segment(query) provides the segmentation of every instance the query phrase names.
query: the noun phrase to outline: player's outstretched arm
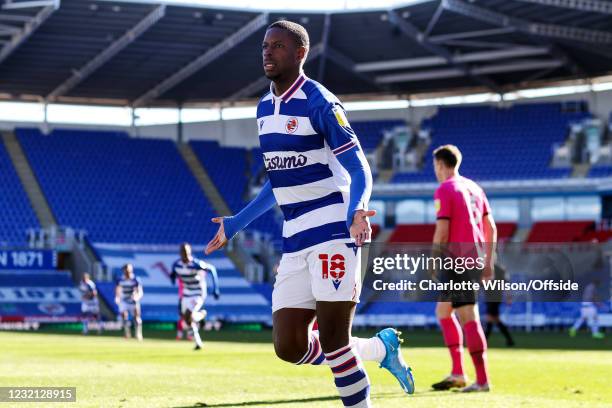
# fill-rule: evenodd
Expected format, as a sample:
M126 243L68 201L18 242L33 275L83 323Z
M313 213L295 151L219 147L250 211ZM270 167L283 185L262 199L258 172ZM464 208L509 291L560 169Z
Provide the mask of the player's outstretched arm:
M234 216L226 217L216 217L212 219L213 223L220 224L217 232L213 238L208 244L205 250L205 254L207 255L223 247L229 240L233 238L236 233L243 229L253 221L274 206L276 202L270 182L268 180L262 188L258 195L244 208L240 212Z

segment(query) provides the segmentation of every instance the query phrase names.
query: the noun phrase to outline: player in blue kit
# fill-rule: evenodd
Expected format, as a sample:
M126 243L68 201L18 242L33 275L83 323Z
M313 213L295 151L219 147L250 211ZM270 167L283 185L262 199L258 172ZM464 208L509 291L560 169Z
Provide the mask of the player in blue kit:
M143 290L141 282L134 274L133 265L128 263L123 268L123 276L118 282L115 291L115 301L118 306L123 323L125 336L127 338L131 338L131 330L129 316L131 315L135 322L135 336L138 341L142 341L142 325L140 301L143 296Z
M214 266L192 256L192 249L189 243L183 243L180 248L180 259L174 262L170 277L173 284L175 283L177 276L183 284L183 288L181 300L181 314L184 321L192 328L195 345L194 350L201 350L202 344L198 324L206 317L206 311L202 309L207 293L205 273L211 273L213 284L213 294L216 300L220 295L217 272Z
M205 250L208 254L219 249L240 230L278 203L284 215L283 236L283 254L278 270L272 298L274 346L277 356L286 361L297 364L325 364L330 366L344 406L370 407L369 379L362 364L363 360L377 361L394 375L408 394L414 391L414 380L399 351L400 342L399 333L393 329L384 329L371 339L351 338L352 321L361 290L361 246L370 241L371 229L369 219L376 212L368 209L372 180L371 172L357 138L350 126L340 101L322 85L306 77L303 71L309 48L308 32L299 24L280 20L268 26L262 46L263 67L266 76L271 80L270 91L261 98L257 108L257 123L268 179L258 196L234 217L213 218L220 228ZM316 315L319 328L318 334L310 329Z
M102 326L100 319L100 311L97 288L94 282L90 279L90 275L88 273L84 273L81 281L79 284L78 288L81 293L81 297L82 301L81 306L83 330L84 335L88 334L89 328L89 323L92 321L96 321L98 326L98 334L101 334Z

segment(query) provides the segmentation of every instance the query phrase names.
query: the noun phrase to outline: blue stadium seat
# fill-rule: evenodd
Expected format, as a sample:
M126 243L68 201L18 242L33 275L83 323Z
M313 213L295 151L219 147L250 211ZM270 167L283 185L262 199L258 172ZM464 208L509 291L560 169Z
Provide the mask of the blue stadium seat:
M564 111L562 103L518 104L507 110L490 106L460 107L442 107L434 117L423 121L422 128L431 129L432 143L425 157L425 165L422 171L414 173L396 173L392 179L392 183L423 182L435 182L431 155L434 148L444 144L454 144L460 148L465 159L461 169L462 174L478 181L485 180L539 179L566 178L571 174L571 168L555 169L549 167L554 144L563 143L568 133L569 124L580 121L591 116L588 112Z
M209 220L214 214L209 203L181 157L175 144L168 140L138 139L128 137L125 133L113 132L70 130L56 130L46 137L36 129L18 129L16 133L54 214L62 225L86 230L92 242L152 243L207 242L217 229Z
M39 228L39 223L29 201L12 163L4 144L0 142L0 212L3 216L0 219L0 246L23 246L26 242L26 230L30 228Z

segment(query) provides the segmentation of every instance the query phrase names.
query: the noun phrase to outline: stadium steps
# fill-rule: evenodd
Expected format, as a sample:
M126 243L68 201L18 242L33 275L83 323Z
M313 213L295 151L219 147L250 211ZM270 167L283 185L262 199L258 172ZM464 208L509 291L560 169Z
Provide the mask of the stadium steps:
M178 145L178 149L182 157L213 207L216 213L222 216L228 216L232 214L231 210L219 192L205 169L200 162L189 144L183 143Z
M573 166L573 168L572 172L570 176L572 178L585 178L588 174L591 168L591 166L588 162L584 164L577 164Z
M378 234L374 240L373 238L373 243L386 243L392 234L394 230L389 228L381 228L380 232Z
M517 230L514 234L511 240L511 242L518 242L518 243L527 241L526 240L529 235L531 228L525 227L521 227L517 229Z
M228 216L233 214L227 203L223 198L204 167L199 160L192 148L188 143L179 143L178 149L181 156L216 212L220 216ZM245 254L240 253L240 249L235 247L231 250L227 249L227 254L238 270L245 276L247 263L249 259L245 258Z
M2 138L11 160L40 224L43 228L47 228L57 225L57 221L55 218L38 182L18 140L13 132L7 132L2 134Z

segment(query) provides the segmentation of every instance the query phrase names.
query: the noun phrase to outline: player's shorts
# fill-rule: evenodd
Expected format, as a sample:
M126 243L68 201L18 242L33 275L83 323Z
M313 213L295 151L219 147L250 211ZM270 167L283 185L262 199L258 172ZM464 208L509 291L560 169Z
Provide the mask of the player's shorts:
M469 290L448 290L440 291L438 300L442 302L451 302L453 308L457 308L468 305L475 305L477 302L478 292L474 290ZM447 282L451 280L455 282L470 281L479 281L482 271L480 270L471 270L458 274L453 271L441 271L442 282Z
M186 311L195 312L199 311L202 307L204 303L205 297L203 296L183 296L181 300L181 314L184 314Z
M131 315L135 315L136 310L140 310L140 305L138 302L132 303L127 302L122 300L119 305L119 312L122 313L126 311Z
M493 317L498 317L500 314L500 302L486 302L486 314Z
M332 243L317 246L311 251L307 251L298 255L283 255L280 262L272 296L272 312L285 308L316 309L316 301L322 301L336 302L341 301L350 301L358 303L362 285L361 274L361 248L356 247L352 244L340 243Z
M81 307L81 312L84 314L90 313L91 314L99 314L99 303L97 299L93 300L87 301L86 302L82 302Z

